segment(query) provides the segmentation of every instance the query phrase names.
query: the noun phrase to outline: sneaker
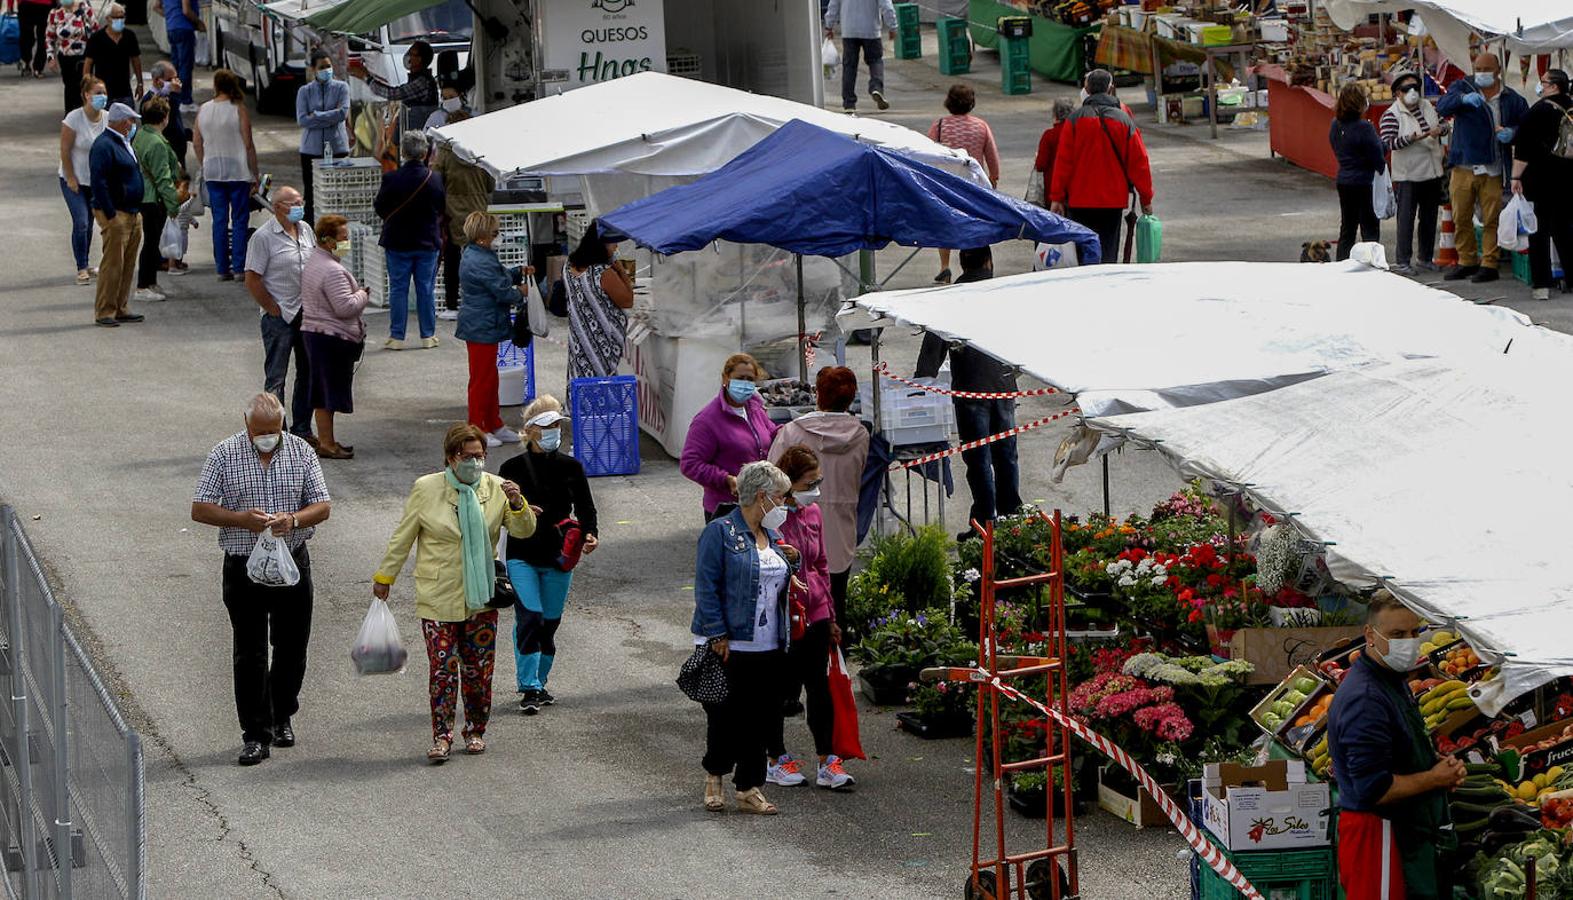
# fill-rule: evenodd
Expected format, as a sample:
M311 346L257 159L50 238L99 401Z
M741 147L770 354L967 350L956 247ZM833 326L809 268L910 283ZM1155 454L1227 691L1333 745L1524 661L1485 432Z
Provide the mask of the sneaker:
M385 350L398 351L406 349L404 340L390 337L383 345Z
M421 339L421 349L432 349L437 347L439 343L438 337L433 336L431 337L426 337Z
M159 302L167 299L167 296L155 289L147 288L149 289L137 289L133 295L133 300L140 302Z
M75 279L75 283L80 286L86 286L91 284L92 280L91 276L87 270L83 269L78 271Z
M99 270L98 267L89 266L87 270L90 276L94 278L97 278L99 274Z
M173 262L170 267L167 273L172 276L183 276L189 273L189 266L183 263Z
M436 319L446 321L454 321L458 319L458 310L441 309L436 314Z
M523 714L529 716L536 715L540 711L542 704L540 692L535 690L525 690L520 701L520 708Z
M1467 279L1479 272L1481 268L1477 265L1471 265L1467 266L1461 265L1451 268L1444 276L1444 280L1449 281L1458 281Z
M236 280L236 276L232 273L219 273L216 278L221 282L233 282Z
M855 106L843 106L841 111L845 114L850 115L855 115L856 111Z
M879 110L887 110L890 106L889 102L885 99L882 92L878 90L873 90L869 93L871 97L875 102Z
M522 440L519 434L506 426L501 426L490 434L501 443L518 443Z
M1390 273L1406 276L1413 276L1417 273L1413 267L1407 264L1398 264L1390 266Z
M485 441L487 448L494 448L502 446L502 441L490 434L485 434Z
M1440 267L1435 263L1431 261L1423 261L1415 264L1414 268L1422 272L1435 273L1441 271Z
M1550 292L1548 288L1534 288L1532 291L1532 299L1538 301L1549 301L1550 297Z
M767 783L783 786L794 786L803 784L807 780L801 772L801 764L789 754L782 754L774 765L768 766L766 778Z
M1470 280L1471 282L1477 284L1493 282L1498 280L1500 276L1499 270L1495 268L1486 268L1482 267Z
M817 783L819 787L830 789L838 789L855 784L855 779L844 770L841 759L831 754L818 768Z
M555 698L548 690L543 687L539 692L540 698L543 705L548 706L555 705Z

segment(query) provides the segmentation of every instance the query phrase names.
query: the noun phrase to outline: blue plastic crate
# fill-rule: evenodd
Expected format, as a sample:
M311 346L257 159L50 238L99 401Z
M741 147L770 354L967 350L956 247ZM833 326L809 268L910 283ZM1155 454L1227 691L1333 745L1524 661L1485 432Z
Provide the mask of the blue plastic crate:
M536 395L536 386L534 366L533 343L521 349L506 340L498 344L497 366L500 370L507 367L523 365L524 369L524 381L522 397L499 397L500 405L508 406L528 404Z
M570 389L574 457L581 463L587 477L638 474L640 466L637 383L635 376L616 376L608 378L584 378L571 380Z

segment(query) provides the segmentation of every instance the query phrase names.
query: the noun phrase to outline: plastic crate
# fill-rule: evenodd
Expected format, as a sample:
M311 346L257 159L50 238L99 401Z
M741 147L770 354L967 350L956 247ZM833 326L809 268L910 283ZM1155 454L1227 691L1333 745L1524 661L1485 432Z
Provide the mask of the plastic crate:
M948 396L920 390L882 379L879 430L893 447L947 441L955 425L955 412L952 399ZM866 381L861 381L859 387L862 417L872 422L872 386ZM949 387L949 371L942 371L940 379L914 379L921 383Z
M370 158L338 158L331 161L313 160L312 170L314 211L318 217L328 214L343 215L352 223L380 226L380 220L372 206L380 186L383 173L380 162Z
M702 79L702 59L700 55L684 49L680 48L667 54L667 74L695 79Z
M507 340L498 344L497 365L499 372L499 403L503 406L513 406L526 404L536 397L533 343L521 349Z
M1527 285L1532 284L1529 256L1527 252L1515 252L1510 254L1513 276L1520 281Z
M969 41L967 20L961 18L939 17L936 22L939 46L939 69L942 74L950 75L965 74L970 71L971 49Z
M1001 38L1010 39L1026 39L1031 37L1033 33L1033 22L1031 16L1001 16L996 21L996 32Z
M1230 853L1219 848L1220 852L1234 864L1266 900L1334 900L1337 895L1336 869L1332 848L1291 851L1261 851ZM1200 900L1235 900L1244 896L1209 867L1200 867Z
M589 477L637 474L640 468L637 381L631 376L573 379L570 384L571 413L573 434L573 453Z
M917 59L922 57L922 44L920 30L920 11L917 3L898 3L894 4L897 20L896 58L901 59Z
M1031 76L1029 42L1027 38L1002 38L999 43L1002 83L1002 92L1007 95L1016 95L1031 93Z

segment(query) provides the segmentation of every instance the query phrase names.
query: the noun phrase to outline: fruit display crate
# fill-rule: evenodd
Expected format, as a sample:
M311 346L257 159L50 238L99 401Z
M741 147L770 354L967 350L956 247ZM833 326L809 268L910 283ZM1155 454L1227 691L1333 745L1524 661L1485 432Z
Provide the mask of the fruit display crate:
M313 161L313 203L315 216L330 214L344 215L351 223L379 225L380 221L372 206L380 186L383 172L380 162L370 158L339 158L331 161L317 160Z
M1230 860L1266 900L1333 900L1338 894L1334 851L1330 848L1311 850L1286 850L1231 852L1218 847L1218 853ZM1244 896L1207 865L1199 866L1199 900L1235 900Z

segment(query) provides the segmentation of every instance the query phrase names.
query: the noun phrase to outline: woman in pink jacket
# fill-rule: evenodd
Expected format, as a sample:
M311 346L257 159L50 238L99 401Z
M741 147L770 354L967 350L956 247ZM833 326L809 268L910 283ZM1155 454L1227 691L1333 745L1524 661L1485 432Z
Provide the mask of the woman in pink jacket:
M794 445L782 452L778 466L792 481L792 492L788 501L789 515L781 530L782 540L800 552L800 567L789 592L789 623L792 635L787 656L785 699L796 699L798 684L807 688L806 718L818 758L816 785L835 790L855 783L831 749L834 718L827 668L832 645L840 643L840 629L834 616L820 510L816 504L820 494L821 471L819 457L805 445ZM789 786L806 782L798 760L786 751L783 716L777 715L768 753L767 783ZM801 614L801 622L790 621Z
M353 459L353 447L337 443L334 430L334 413L353 413L352 383L355 367L364 348L366 329L362 316L369 296L340 261L350 250L347 218L338 214L319 217L315 229L317 244L301 275L302 333L311 373L310 394L319 441L318 456L328 459Z
M729 356L723 366L722 388L715 400L701 409L691 422L680 458L680 470L683 475L703 487L703 507L706 523L736 508L736 476L744 464L766 460L776 429L757 394L757 382L763 379L763 371L753 357L744 352Z

